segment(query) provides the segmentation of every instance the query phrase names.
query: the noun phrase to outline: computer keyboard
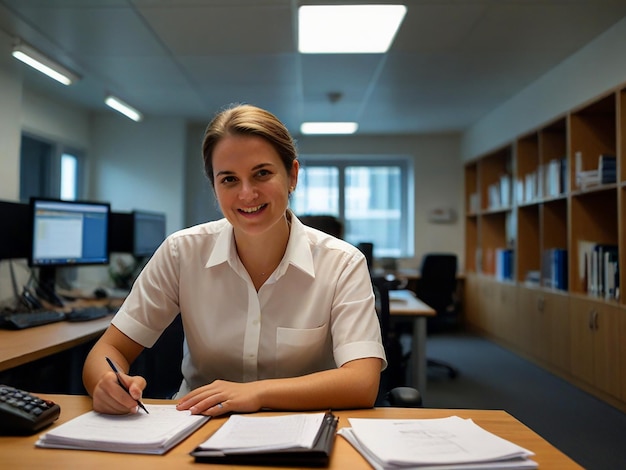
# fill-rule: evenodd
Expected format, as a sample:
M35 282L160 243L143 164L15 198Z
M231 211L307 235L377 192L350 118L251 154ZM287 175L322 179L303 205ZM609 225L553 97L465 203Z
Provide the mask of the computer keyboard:
M40 398L28 392L6 385L0 385L0 435L30 435L49 425L59 417L60 413L60 409L59 405L51 401Z
M28 328L47 324L62 321L66 319L66 313L61 311L51 310L40 310L42 311L24 312L17 312L0 315L0 328L5 329L11 329L15 330Z
M76 322L94 320L108 315L112 313L107 306L87 306L85 307L74 308L73 310L66 314L66 320L72 322Z

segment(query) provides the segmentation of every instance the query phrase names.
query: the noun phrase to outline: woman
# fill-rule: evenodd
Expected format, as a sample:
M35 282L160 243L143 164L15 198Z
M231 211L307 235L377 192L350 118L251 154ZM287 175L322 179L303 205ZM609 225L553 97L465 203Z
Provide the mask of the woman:
M180 311L185 332L185 354L182 365L184 380L177 395L178 409L213 416L231 412L252 412L264 408L290 410L372 407L377 394L380 372L386 365L368 270L363 255L353 246L302 224L288 209L289 194L296 188L299 167L295 145L285 126L271 113L249 105L236 105L217 115L206 130L203 145L204 167L225 218L186 229L169 236L145 267L110 326L88 355L82 376L96 411L115 414L137 412L137 402L147 382L140 376L121 375L129 394L117 384L115 374L109 369L105 357L109 357L125 371L144 348L151 346Z

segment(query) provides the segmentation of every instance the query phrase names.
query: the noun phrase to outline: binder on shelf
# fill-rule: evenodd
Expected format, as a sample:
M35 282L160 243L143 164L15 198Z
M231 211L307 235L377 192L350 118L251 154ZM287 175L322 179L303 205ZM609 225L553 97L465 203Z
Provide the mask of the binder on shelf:
M190 453L197 463L229 464L233 465L323 467L328 465L334 442L338 419L331 411L326 413L296 414L273 416L254 416L232 415L222 427Z
M495 275L496 279L501 280L513 280L513 249L496 249L496 262Z
M618 250L617 246L612 244L603 244L586 241L579 241L579 257L580 263L579 268L584 275L583 289L590 295L610 299L615 299L619 298L619 273Z
M581 157L580 152L576 152L576 176L577 186L583 189L594 186L604 184L611 184L616 182L616 157L613 155L603 154L599 155L597 169L583 171L581 168Z
M568 290L567 273L568 266L567 263L567 250L562 248L553 248L544 250L542 260L542 285L545 287L561 290Z

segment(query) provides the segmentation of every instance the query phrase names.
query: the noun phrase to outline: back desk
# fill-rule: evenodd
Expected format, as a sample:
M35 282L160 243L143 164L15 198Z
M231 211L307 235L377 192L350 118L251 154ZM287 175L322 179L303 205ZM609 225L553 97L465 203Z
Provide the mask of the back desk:
M38 436L18 437L0 437L0 455L2 455L2 465L8 468L43 468L57 470L72 468L83 468L109 470L116 468L131 468L135 470L153 470L178 468L244 468L249 470L268 467L211 466L204 464L195 464L189 452L206 439L224 422L226 418L213 418L187 439L163 456L120 454L89 451L76 451L52 449L42 449L33 447ZM430 409L377 408L373 409L335 411L339 419L339 428L349 425L348 421L349 417L395 419L408 418L421 419L446 417L452 415L473 419L475 423L489 431L528 449L536 454L533 459L539 464L539 469L582 469L579 465L509 414L499 410L452 410ZM329 469L370 469L369 465L342 437L336 436ZM61 406L61 417L53 426L60 424L91 409L91 401L89 397L73 395L40 395L54 401ZM149 403L168 403L162 400L145 400Z

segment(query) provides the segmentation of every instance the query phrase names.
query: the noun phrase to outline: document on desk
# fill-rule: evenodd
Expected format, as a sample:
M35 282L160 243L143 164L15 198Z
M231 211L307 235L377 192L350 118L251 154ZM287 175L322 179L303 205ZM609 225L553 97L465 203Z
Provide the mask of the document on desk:
M252 416L233 415L208 439L197 447L191 454L199 463L226 463L237 464L318 466L327 464L333 445L338 420L331 412L327 413L304 413L274 416Z
M390 302L404 303L408 303L410 297L416 297L410 291L406 290L389 290L389 298Z
M537 469L537 463L529 459L534 454L528 450L495 435L476 425L472 420L452 416L447 418L433 419L348 419L351 427L341 429L338 434L342 436L360 452L376 470L411 468L426 470L469 469Z
M142 412L125 415L109 415L90 411L56 427L41 435L36 443L37 447L72 449L81 450L95 450L124 453L163 454L173 447L205 423L210 417L191 414L187 411L177 411L175 405L147 405L150 415Z

